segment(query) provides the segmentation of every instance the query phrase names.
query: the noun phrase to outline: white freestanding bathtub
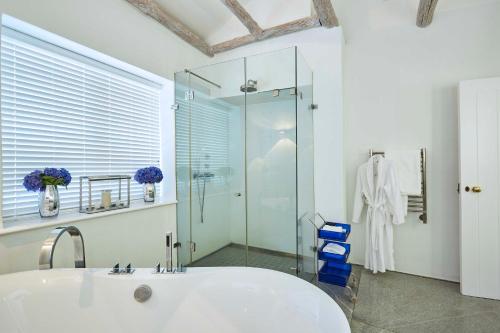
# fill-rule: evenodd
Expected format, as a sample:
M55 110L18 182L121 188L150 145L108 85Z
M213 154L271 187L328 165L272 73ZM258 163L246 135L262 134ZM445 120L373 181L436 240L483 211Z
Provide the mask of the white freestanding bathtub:
M338 333L351 332L347 320L339 306L326 294L318 288L294 276L266 269L230 267L226 268L189 268L186 273L159 275L152 274L152 269L137 269L133 275L109 275L106 269L60 269L14 273L0 276L0 333L15 333L132 332L148 333L153 332L209 333L242 332L304 333L327 332ZM134 290L143 283L152 289L152 298L142 303L134 300Z

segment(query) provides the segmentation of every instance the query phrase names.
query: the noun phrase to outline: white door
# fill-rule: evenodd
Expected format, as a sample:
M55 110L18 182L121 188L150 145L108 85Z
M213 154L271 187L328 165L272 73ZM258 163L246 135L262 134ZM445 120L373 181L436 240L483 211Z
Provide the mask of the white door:
M460 240L461 262L461 293L466 295L496 299L500 299L500 194L500 86L500 78L477 80L460 82L459 92L460 98L459 104L460 166Z

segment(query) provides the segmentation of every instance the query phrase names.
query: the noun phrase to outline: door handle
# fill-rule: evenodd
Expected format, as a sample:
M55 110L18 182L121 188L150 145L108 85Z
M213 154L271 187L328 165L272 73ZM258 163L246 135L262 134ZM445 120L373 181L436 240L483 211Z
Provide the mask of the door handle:
M466 192L472 191L474 193L478 193L482 192L482 190L480 186L474 186L471 188L470 186L466 186L465 189Z

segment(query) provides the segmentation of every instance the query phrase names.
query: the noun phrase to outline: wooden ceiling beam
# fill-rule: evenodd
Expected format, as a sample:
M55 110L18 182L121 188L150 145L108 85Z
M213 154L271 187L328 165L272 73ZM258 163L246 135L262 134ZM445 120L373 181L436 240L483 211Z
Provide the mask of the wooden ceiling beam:
M224 5L235 15L248 30L250 34L257 38L263 33L263 31L258 24L245 9L237 0L221 0Z
M195 33L190 30L187 26L164 10L155 0L125 0L145 14L151 17L177 35L182 39L208 56L212 57L214 54L223 52L255 42L297 32L321 26L328 27L338 26L338 21L332 6L330 0L313 0L317 14L265 29L260 28L246 10L241 6L237 0L221 0L240 20L249 30L250 34L232 39L227 41L210 46L205 40ZM436 0L426 0L429 1L438 1Z
M184 24L168 13L154 0L126 0L131 4L147 15L154 19L188 43L199 50L206 55L212 57L214 54L211 47L199 36L193 32Z
M420 0L419 6L416 23L418 27L424 28L431 24L438 0Z
M301 31L320 26L319 18L315 16L303 18L263 30L262 34L257 37L250 34L245 36L235 38L212 46L212 50L214 54L220 53L255 42L288 34Z
M288 22L284 24L278 25L264 30L260 40L278 37L284 35L302 31L305 30L321 26L320 22L317 16L313 16L307 17Z
M332 5L330 0L312 0L317 15L322 26L329 28L335 27L339 26L339 22Z
M249 34L244 36L234 38L230 40L216 44L212 46L212 50L215 54L223 52L228 51L235 48L250 44L256 41L256 39L253 35Z

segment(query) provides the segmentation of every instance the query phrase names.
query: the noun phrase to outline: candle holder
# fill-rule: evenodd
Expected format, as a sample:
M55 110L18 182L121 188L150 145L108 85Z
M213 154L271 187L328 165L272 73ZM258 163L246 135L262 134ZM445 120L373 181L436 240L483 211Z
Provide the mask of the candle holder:
M107 175L103 176L80 176L80 205L79 211L82 213L90 214L130 207L130 193L131 177L127 175ZM117 193L118 197L113 200L111 193ZM100 198L98 195L99 191L101 194ZM93 200L95 199L100 200L96 202Z

